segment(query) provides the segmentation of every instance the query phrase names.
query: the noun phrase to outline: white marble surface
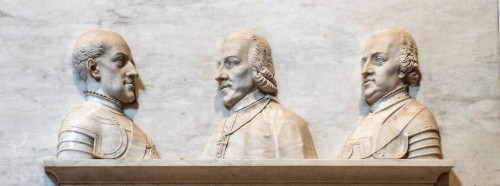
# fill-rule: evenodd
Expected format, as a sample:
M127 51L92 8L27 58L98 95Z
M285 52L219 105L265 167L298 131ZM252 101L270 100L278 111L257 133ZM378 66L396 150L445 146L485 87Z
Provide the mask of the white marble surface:
M444 158L457 160L451 178L453 184L474 185L500 185L499 171L500 157L500 99L498 1L493 0L465 1L444 0L440 1L427 0L419 1L400 0L370 1L280 1L276 0L262 1L120 1L116 0L80 1L49 0L45 1L21 1L0 0L0 71L1 77L0 103L0 173L4 185L39 185L50 184L43 171L41 160L55 158L58 128L64 115L83 101L82 97L78 94L71 75L70 54L74 40L81 32L97 28L108 29L121 33L130 45L145 89L141 91L139 109L129 111L141 127L152 137L164 159L194 158L200 153L214 124L221 116L215 110L220 110L214 77L216 69L214 60L224 36L229 32L240 30L255 30L265 36L272 46L280 97L283 104L303 117L309 125L319 157L325 159L335 159L344 141L367 107L360 100L360 55L369 34L378 28L399 27L411 32L418 45L423 76L422 86L415 91L417 99L432 110L440 126Z

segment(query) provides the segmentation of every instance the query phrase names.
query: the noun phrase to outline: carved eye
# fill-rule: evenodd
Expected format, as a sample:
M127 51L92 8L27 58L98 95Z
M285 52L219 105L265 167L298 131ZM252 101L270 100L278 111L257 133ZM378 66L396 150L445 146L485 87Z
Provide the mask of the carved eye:
M362 58L361 60L361 64L364 65L366 65L364 64L368 61L367 60L366 58Z
M229 58L226 60L225 67L225 68L229 69L239 64L240 62L240 60L236 58Z
M125 64L126 63L125 58L121 57L120 57L116 59L115 60L115 61L119 67L123 67Z
M228 64L230 68L235 66L236 64L235 60L230 60L229 59Z
M374 64L379 64L379 65L385 61L385 59L384 58L380 56L376 56L374 60L372 60L376 63Z

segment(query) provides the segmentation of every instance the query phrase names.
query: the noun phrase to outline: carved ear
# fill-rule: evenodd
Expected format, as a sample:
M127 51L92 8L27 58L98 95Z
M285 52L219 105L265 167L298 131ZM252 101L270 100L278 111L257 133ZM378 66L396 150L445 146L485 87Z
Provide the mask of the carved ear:
M252 71L251 69L252 73L252 77L254 78L255 81L255 78L259 76L259 72L257 68L258 67L252 66Z
M398 76L400 80L404 81L406 77L406 74L401 70L399 70L399 75Z
M420 75L418 71L413 71L409 73L408 73L407 77L408 81L408 84L411 86L418 86L420 81Z
M420 75L418 71L412 71L406 74L400 70L399 77L403 82L405 84L411 86L417 86L419 85Z
M86 62L87 68L90 75L97 81L101 80L100 79L100 75L98 67L96 62L93 58L89 58Z

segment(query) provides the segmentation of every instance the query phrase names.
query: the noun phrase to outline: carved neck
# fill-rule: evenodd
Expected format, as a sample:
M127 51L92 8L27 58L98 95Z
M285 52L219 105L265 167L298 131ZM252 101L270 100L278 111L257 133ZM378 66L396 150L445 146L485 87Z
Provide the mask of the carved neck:
M237 103L234 105L230 111L230 114L232 114L241 110L248 107L258 101L266 97L266 95L262 93L259 89L256 90L248 94L244 97Z
M86 99L89 101L93 101L107 106L119 111L123 111L123 107L121 102L116 99L113 98L105 95L103 94L98 93L94 91L93 91L86 90L82 92L86 95Z
M370 107L370 111L371 113L375 113L385 109L386 108L409 98L410 98L407 93L406 90L406 85L404 85L397 88L385 95L373 104Z

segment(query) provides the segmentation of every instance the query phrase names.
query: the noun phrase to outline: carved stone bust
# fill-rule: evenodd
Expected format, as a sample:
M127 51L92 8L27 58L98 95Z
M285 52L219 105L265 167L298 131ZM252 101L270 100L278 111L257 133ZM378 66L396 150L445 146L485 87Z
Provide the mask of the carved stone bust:
M311 136L307 126L303 119L280 104L276 96L278 91L271 53L271 49L267 41L261 36L254 32L233 32L228 35L223 42L217 62L218 70L215 79L218 83L224 105L229 111L229 115L222 119L212 133L200 158L205 159L277 159L281 158L292 159L316 159L316 154Z
M61 125L58 137L58 149L57 158L62 159L155 159L159 158L152 142L142 130L129 118L123 113L123 106L136 100L135 80L138 75L131 51L123 38L118 33L97 30L84 33L77 39L72 56L72 62L78 85L86 97L86 101L67 115Z
M408 86L418 86L422 75L419 69L417 48L414 40L409 33L398 29L383 29L375 32L369 39L361 60L362 64L363 92L364 98L370 107L370 112L355 129L346 142L339 158L348 159L405 159L422 158L435 159L441 157L440 144L440 138L437 124L430 110L417 101L408 96Z

